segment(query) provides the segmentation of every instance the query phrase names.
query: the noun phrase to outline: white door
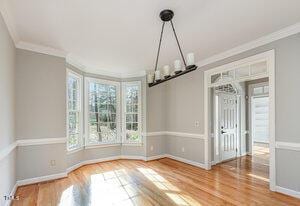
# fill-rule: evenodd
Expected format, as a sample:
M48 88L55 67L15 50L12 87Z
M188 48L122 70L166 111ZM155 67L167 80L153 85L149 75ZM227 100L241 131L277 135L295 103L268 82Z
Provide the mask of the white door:
M220 148L220 160L223 161L230 159L235 158L237 154L237 96L233 94L220 93L219 96L219 126Z

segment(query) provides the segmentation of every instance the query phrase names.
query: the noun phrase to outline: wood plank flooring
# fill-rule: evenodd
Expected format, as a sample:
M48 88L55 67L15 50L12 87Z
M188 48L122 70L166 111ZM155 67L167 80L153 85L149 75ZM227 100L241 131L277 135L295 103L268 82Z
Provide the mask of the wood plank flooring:
M176 205L186 206L193 205L197 206L206 205L300 205L300 200L282 194L269 191L268 187L268 166L253 162L250 156L247 156L215 166L212 170L208 171L166 158L158 160L147 162L135 160L119 160L87 165L80 168L70 173L67 178L25 186L18 188L16 194L20 196L20 200L12 203L13 206L54 206L58 205L63 206L103 206L108 205L125 206L142 205L140 206L157 205L171 206Z

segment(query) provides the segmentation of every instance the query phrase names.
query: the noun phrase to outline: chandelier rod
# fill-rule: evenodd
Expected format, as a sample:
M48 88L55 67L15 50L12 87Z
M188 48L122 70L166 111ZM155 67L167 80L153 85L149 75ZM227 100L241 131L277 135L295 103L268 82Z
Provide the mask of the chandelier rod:
M163 33L164 32L165 20L162 25L162 27L160 37L158 50L156 59L155 70L156 71L158 66L158 62L160 51L162 39Z
M186 69L187 65L183 55L181 47L176 33L172 20L170 20L173 31L175 36L178 47L183 61L185 67Z

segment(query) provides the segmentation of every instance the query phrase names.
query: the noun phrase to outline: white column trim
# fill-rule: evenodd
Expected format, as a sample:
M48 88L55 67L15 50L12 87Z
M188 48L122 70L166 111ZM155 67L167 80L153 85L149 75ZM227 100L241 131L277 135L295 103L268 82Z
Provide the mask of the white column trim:
M0 151L0 161L3 159L13 151L17 146L17 142L16 141L10 144Z

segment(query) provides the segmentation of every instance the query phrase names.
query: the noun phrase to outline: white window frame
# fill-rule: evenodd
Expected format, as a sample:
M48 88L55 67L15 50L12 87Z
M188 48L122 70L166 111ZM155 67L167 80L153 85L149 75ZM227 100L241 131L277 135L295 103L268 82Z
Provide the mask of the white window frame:
M133 81L129 82L122 82L122 141L123 145L142 145L143 140L142 131L142 100L142 85L141 81ZM132 141L126 140L126 87L128 86L138 86L139 89L138 94L138 128L139 140L137 141Z
M84 114L83 107L83 97L83 76L77 73L72 70L67 68L66 71L66 112L66 124L67 144L67 150L68 152L72 152L77 151L82 149L84 145L83 144L83 112ZM68 85L68 80L69 76L71 76L79 80L79 145L76 147L70 149L68 142L69 134L69 105L68 90L69 92Z
M113 81L95 78L87 77L85 77L85 104L85 148L89 149L90 148L100 147L107 146L116 145L120 145L121 143L121 134L120 109L120 82ZM89 134L89 83L92 82L102 84L106 84L116 86L116 101L117 105L116 106L116 129L117 127L116 141L114 142L104 143L100 143L92 144L88 142Z

